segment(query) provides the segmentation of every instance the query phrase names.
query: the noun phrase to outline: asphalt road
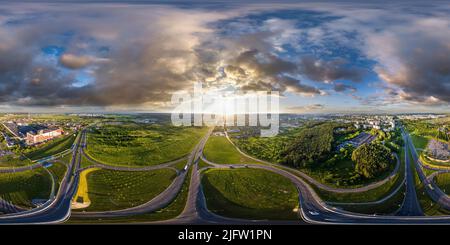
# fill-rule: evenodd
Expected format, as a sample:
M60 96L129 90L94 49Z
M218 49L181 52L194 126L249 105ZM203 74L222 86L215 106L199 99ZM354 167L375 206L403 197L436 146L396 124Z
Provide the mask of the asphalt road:
M441 223L445 224L450 222L450 216L410 216L414 214L410 212L409 216L395 216L381 215L377 216L373 215L358 214L331 207L322 201L308 183L289 172L269 165L249 164L232 164L226 165L213 163L204 158L202 159L214 167L225 168L254 168L263 169L277 173L291 180L298 188L300 195L300 214L303 220L309 223L318 224L416 224L437 223ZM405 198L405 202L404 206L412 206L413 212L417 212L414 209L418 203L416 196L414 201L415 189L414 192L409 192L410 197ZM198 198L200 201L202 198ZM407 179L410 174L408 174Z
M445 209L450 210L450 197L440 189L438 185L434 182L432 178L428 178L421 167L428 167L422 163L409 135L407 135L407 144L409 147L416 171L419 177L420 181L424 184L426 192L431 199L438 203L441 207Z
M201 142L196 152L195 157L193 161L191 177L187 201L184 209L178 217L169 220L154 222L150 222L154 224L306 224L302 220L290 221L280 221L258 220L254 220L231 218L225 217L212 213L207 209L206 202L201 184L201 170L198 169L198 163L200 159L205 160L203 157L203 150L207 140L212 132L212 128ZM214 166L222 167L224 166L215 164ZM206 160L208 164L210 162Z
M394 177L397 174L400 167L400 163L398 160L396 166L389 176L386 178L377 182L371 184L356 188L340 188L329 186L320 182L301 171L285 166L281 165L277 165L273 163L256 158L247 154L239 149L229 137L226 131L225 134L230 143L234 146L237 151L243 155L253 160L269 165L280 167L292 171L296 173L309 182L315 184L313 185L321 189L329 192L342 193L356 193L368 191L376 188L384 184Z
M72 154L72 160L62 181L59 190L55 196L45 204L37 208L23 212L8 214L0 216L0 223L17 224L44 224L59 223L65 221L70 215L70 205L73 194L76 192L79 177L77 169L79 168L81 157L79 153L80 149L80 145L83 141L85 136L83 132L75 146L75 149Z
M295 175L285 170L268 165L254 164L233 164L232 168L249 168L262 169L274 172L288 178L297 186L299 193L300 208L299 213L302 219L297 221L281 221L247 220L227 218L208 212L201 184L201 173L198 169L198 161L203 155L203 148L211 131L211 129L190 155L187 163L192 165L192 171L187 202L184 210L177 218L165 221L151 222L155 224L213 224L217 223L226 224L248 224L252 223L265 224L301 224L305 222L315 224L405 224L450 223L450 216L433 217L425 216L378 216L358 214L334 208L323 202L307 182ZM65 221L70 215L70 204L72 197L76 190L79 177L78 173L81 157L80 140L76 146L68 172L62 182L60 190L51 203L43 207L27 212L0 216L0 223L53 223ZM178 192L183 182L181 180L170 187L159 196L149 202L147 206L138 206L119 215L126 215L149 211L151 206L155 207L164 203L170 203L171 198ZM417 196L415 200L412 189L407 192L404 205L407 215L417 211ZM427 189L427 193L444 202L439 188ZM213 167L230 168L231 165L216 164L208 161ZM416 168L420 168L415 151L412 153ZM81 135L81 145L85 144L85 134ZM412 171L407 171L407 181L411 181L410 176ZM407 145L411 150L412 143L408 140Z
M184 171L179 171L178 175L167 189L162 192L157 196L148 202L141 205L130 208L119 210L110 211L88 212L73 212L72 215L74 217L93 218L97 218L120 217L148 213L158 210L170 204L176 197L181 189L188 172L183 170ZM189 169L190 166L194 163L197 158L199 149L202 149L212 131L212 128L200 141L194 148L194 150L189 154L186 165L185 169ZM166 163L159 165L149 166L140 169L151 170L170 167L172 165L186 158L182 158L177 160ZM117 170L128 170L128 168L124 168L119 166L110 166ZM101 167L110 165L100 164ZM131 170L135 172L134 168Z
M0 213L14 213L23 212L27 210L21 207L17 206L12 203L8 201L6 201L0 198Z
M422 216L423 214L417 195L416 191L413 168L412 170L409 156L409 147L407 143L404 148L406 169L405 175L406 177L406 191L404 200L400 209L397 213L397 215L404 216ZM404 133L403 136L404 142L407 142L408 138Z
M175 160L155 165L146 166L140 167L131 167L115 165L105 164L97 161L84 152L85 147L83 147L81 153L82 151L83 156L85 156L87 160L94 164L93 168L94 167L98 167L100 168L107 169L121 171L147 171L160 169L164 168L168 168L175 164L180 163L178 162L185 161L188 157L189 156L185 156Z
M40 162L39 162L26 166L17 167L11 168L0 168L0 173L13 173L26 171L36 169L41 167L44 165Z
M309 185L301 179L293 174L281 169L266 165L249 164L245 165L238 164L228 165L216 164L211 162L207 162L215 167L222 168L251 168L262 169L274 172L283 176L292 181L297 187L300 193L301 216L306 222L316 224L385 224L434 223L446 223L450 222L450 217L424 217L416 216L412 217L392 216L376 216L352 213L329 206L320 199L310 185Z

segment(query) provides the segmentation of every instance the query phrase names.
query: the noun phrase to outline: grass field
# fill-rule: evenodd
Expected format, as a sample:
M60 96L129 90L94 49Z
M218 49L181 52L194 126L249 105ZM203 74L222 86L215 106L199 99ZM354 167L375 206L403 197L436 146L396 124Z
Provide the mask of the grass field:
M25 156L31 159L31 160L35 160L56 154L65 150L69 149L72 145L76 137L72 134L64 137L58 138L51 141L41 146L37 149L31 152L25 154Z
M58 160L61 160L68 164L70 164L72 159L72 153L69 153L65 155L61 158Z
M180 214L184 209L187 199L188 196L190 179L192 171L192 168L190 168L185 180L184 179L183 185L180 191L174 200L166 207L162 209L152 213L148 214L149 217L146 217L146 220L163 220L167 219L174 218Z
M450 215L450 211L447 210L443 208L438 204L431 199L425 191L424 186L425 185L419 184L416 189L418 198L422 209L424 213L428 216L433 216Z
M411 137L414 147L420 149L425 149L427 145L429 139L423 136L412 134Z
M84 168L89 167L93 165L95 165L90 161L83 155L81 157L80 168Z
M300 168L300 170L306 173L318 181L327 185L342 188L355 188L359 187L382 180L389 176L395 168L396 164L391 164L388 169L376 177L367 179L368 178L360 178L355 170L356 163L349 159L341 159L336 162L333 166L325 166L324 164L320 164L307 168Z
M407 156L410 158L410 162L414 176L414 180L416 189L416 193L421 207L425 215L432 216L449 215L450 211L444 209L438 204L431 199L428 195L425 190L425 186L421 182L414 165L411 155Z
M33 199L48 199L50 194L52 184L51 177L45 169L38 169L17 173L0 173L0 198L11 202L16 205L29 208L33 207L32 202Z
M129 123L120 125L105 125L97 130L93 129L88 135L88 143L86 151L93 159L108 164L130 166L138 166L155 165L177 159L188 154L206 132L207 128L187 127L176 127L168 125L145 125Z
M399 176L397 176L390 180L384 184L378 187L368 191L357 193L338 193L325 191L319 188L315 188L316 191L322 199L331 202L369 202L378 200L386 196L397 187L400 181Z
M348 211L367 214L392 214L396 212L401 206L402 202L403 203L405 187L404 185L397 193L390 198L383 202L378 204L353 205L336 205L336 206Z
M185 165L187 164L187 160L183 160L171 166L178 170L180 170L184 169Z
M450 173L445 173L437 175L435 180L437 185L448 195L450 195Z
M423 168L423 171L426 176L428 176L434 173L435 172L437 172L435 170L431 170L429 169Z
M87 218L75 218L71 217L68 223L77 223L75 224L84 223L129 223L144 222L161 220L165 220L177 217L184 209L188 196L190 179L192 171L192 168L190 168L182 187L180 191L172 202L168 206L154 212L124 217L119 217L99 219Z
M26 158L22 159L18 156L9 155L7 156L0 157L0 168L5 168L18 167L25 166L33 164L33 162Z
M198 163L198 169L200 169L204 167L208 167L212 166L200 159Z
M217 214L229 217L259 219L270 219L277 220L298 219L297 213L294 211L298 206L298 193L295 186L287 179L274 173L268 171L256 169L235 169L233 170L207 170L202 178L202 182L205 193L208 209Z
M85 189L77 196L83 196L83 202L88 198L91 202L90 206L84 209L87 211L100 211L117 210L137 206L149 201L168 187L172 182L176 175L175 171L168 169L163 169L150 171L136 172L105 170L96 170L88 169L89 173L86 174L87 184L85 188L81 179L79 188Z
M403 123L405 124L408 131L415 135L421 135L419 136L438 138L438 139L448 141L448 135L447 137L443 130L442 133L439 133L439 128L443 128L448 127L450 117L446 116L448 117L442 118L431 119L419 120L404 120Z
M220 164L241 164L245 163L250 164L258 164L260 163L244 156L238 152L234 146L230 143L226 137L222 136L210 136L205 146L204 150L204 154L207 159L213 162Z
M57 183L56 187L56 191L58 190L59 186L61 183L67 170L67 168L64 164L56 162L51 164L53 165L49 167L48 170L52 173L55 178L56 183Z

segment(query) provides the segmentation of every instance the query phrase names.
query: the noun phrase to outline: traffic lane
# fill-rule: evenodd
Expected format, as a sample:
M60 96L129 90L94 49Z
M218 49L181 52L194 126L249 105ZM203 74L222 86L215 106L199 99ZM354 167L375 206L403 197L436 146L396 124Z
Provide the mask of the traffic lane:
M73 195L76 190L76 187L78 183L78 174L73 175L72 171L74 166L80 165L81 158L77 156L79 148L79 143L82 138L81 136L76 145L76 149L73 153L72 159L68 169L65 176L62 181L58 192L54 199L48 206L38 209L32 210L32 212L24 213L11 216L7 217L0 217L0 223L19 224L28 223L32 224L43 223L56 223L61 222L68 218L70 214L70 203Z

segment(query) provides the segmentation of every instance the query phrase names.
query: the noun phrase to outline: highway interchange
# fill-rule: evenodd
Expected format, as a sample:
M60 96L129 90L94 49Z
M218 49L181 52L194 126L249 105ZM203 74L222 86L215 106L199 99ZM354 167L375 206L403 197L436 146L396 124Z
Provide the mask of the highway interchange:
M409 163L409 157L405 158L405 178L401 183L407 185L404 200L396 215L368 215L349 212L332 206L321 199L310 184L315 184L319 188L331 188L317 183L308 176L302 172L256 159L243 153L236 147L239 152L262 163L263 164L217 164L206 159L203 154L203 149L213 129L211 128L188 156L163 164L141 168L132 168L107 165L96 162L83 152L87 144L85 129L83 130L72 147L72 158L65 175L56 194L44 204L31 210L17 210L13 213L0 215L0 224L49 224L66 222L70 217L87 218L98 218L123 217L156 211L169 205L176 197L188 176L189 168L192 172L189 181L189 190L186 204L184 209L180 215L173 219L161 221L147 222L151 224L288 224L430 224L450 224L450 216L424 216L415 190L413 166L415 168L420 180L425 184L427 193L432 199L443 207L450 210L450 198L433 182L433 176L450 170L434 169L438 171L431 176L427 177L421 168L431 168L422 164L410 137L407 132L403 131L403 137L406 144L404 148L406 156L411 152L413 163ZM299 191L299 220L292 221L247 220L223 217L212 213L207 209L206 202L201 184L202 171L207 168L247 168L262 169L282 175L293 182ZM186 161L186 166L181 170L177 170L177 176L167 189L151 200L141 205L127 209L101 212L79 212L71 210L71 202L77 190L80 172L85 169L79 169L82 155L93 163L90 167L94 167L125 171L145 171L164 168L173 168L173 165L182 161ZM34 165L18 169L2 170L4 172L11 172L24 171L44 166L39 162ZM366 191L381 185L376 183L355 191ZM200 159L207 163L209 167L197 168ZM331 191L342 192L352 192L353 190L337 188ZM400 190L400 185L391 195ZM399 170L397 166L393 173ZM296 171L297 175L292 172Z

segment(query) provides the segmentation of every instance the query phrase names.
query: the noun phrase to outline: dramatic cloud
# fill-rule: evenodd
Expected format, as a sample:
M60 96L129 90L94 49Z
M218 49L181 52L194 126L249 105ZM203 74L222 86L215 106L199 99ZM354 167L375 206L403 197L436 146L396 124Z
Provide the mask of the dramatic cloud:
M77 69L85 67L91 62L91 59L89 57L85 56L77 56L70 54L63 54L60 59L61 64L66 67L72 69Z
M242 53L237 57L236 62L237 64L246 68L250 70L257 76L273 76L285 72L289 73L294 72L297 68L295 64L281 59L273 55L260 53L258 50L250 50Z
M356 92L356 88L350 85L349 85L342 83L337 82L337 83L334 84L334 90L337 92L343 92L348 90L352 92Z
M77 106L166 108L173 92L192 89L193 82L203 81L205 89L221 88L248 91L278 91L290 101L303 100L319 109L319 105L331 109L335 100L326 100L331 96L345 96L356 106L398 106L420 105L448 107L450 99L450 8L447 4L426 7L391 5L316 3L208 5L183 6L143 4L139 5L110 3L82 5L76 4L4 4L0 8L0 106Z
M85 7L73 5L70 11L63 5L50 5L43 8L42 12L22 6L11 5L10 13L20 12L2 18L3 22L0 27L0 32L9 35L1 35L0 54L0 100L9 104L26 105L87 105L110 106L151 104L158 105L170 101L171 92L190 88L191 83L196 80L195 73L201 66L194 48L200 44L199 36L210 31L204 24L224 18L221 14L213 14L200 11L183 11L167 7L154 7L148 6L141 8L133 6L120 7L115 5ZM37 18L29 23L28 18ZM80 52L84 55L74 55Z
M329 83L336 80L343 79L359 82L361 81L364 73L363 69L355 68L350 68L345 65L348 65L346 61L342 59L338 59L327 61L316 59L310 56L307 56L302 59L300 63L300 69L303 74L311 80Z
M324 109L325 109L325 105L321 104L310 104L312 105L298 106L294 106L286 108L287 112L292 113L299 113L314 112L318 112Z
M83 68L87 66L93 61L92 57L86 56L78 56L71 54L62 54L60 58L60 62L63 66L68 68L71 69L78 69Z
M381 44L385 47L385 53L381 55L379 51L372 50L372 53L379 59L380 64L375 68L381 78L390 84L399 87L403 92L398 94L403 99L408 101L435 104L450 103L450 21L427 19L419 22L412 26L397 31L395 36L391 33L381 33L379 37L372 41Z
M336 14L344 17L321 28L322 33L332 26L333 32L332 36L338 40L346 40L352 43L369 59L375 62L373 70L381 80L386 82L388 87L383 94L373 91L374 102L378 96L378 104L407 103L433 105L448 105L450 101L450 9L448 4L435 4L431 3L427 7L410 5L407 9L404 5L394 3L383 8L368 5L351 8L334 8ZM325 39L326 34L321 34L315 39ZM348 38L349 33L354 33L353 38ZM387 10L391 6L393 10Z
M323 95L326 93L312 86L306 85L301 83L300 81L290 77L284 76L279 79L278 82L283 89L284 90L295 93L306 95Z
M249 50L241 53L237 56L235 60L231 61L231 65L226 66L224 71L227 77L234 79L238 87L245 91L249 90L258 91L269 91L274 90L282 92L290 92L303 95L319 95L324 93L317 88L309 85L303 84L298 80L286 75L287 74L296 75L294 74L299 74L298 66L296 63L284 60L270 54L262 53L257 50Z

